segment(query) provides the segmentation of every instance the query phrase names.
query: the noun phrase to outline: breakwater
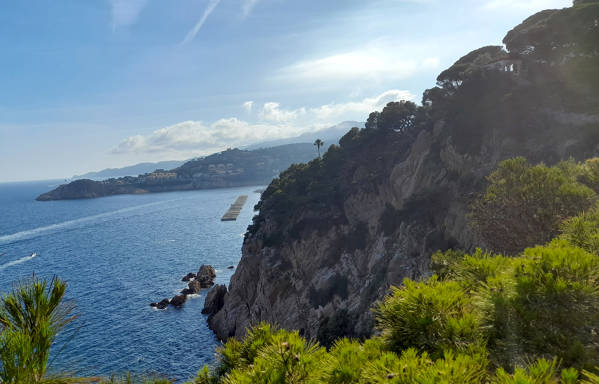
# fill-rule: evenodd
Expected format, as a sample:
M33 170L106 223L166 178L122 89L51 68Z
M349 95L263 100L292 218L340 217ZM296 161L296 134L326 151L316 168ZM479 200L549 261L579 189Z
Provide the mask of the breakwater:
M235 221L241 212L242 209L248 199L248 195L242 195L237 198L235 202L231 205L227 212L225 213L221 219L221 221Z

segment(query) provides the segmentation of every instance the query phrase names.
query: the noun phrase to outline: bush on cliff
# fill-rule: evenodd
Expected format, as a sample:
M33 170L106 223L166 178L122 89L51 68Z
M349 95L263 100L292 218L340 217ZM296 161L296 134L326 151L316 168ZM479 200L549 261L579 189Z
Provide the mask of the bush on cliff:
M498 167L488 178L489 184L484 195L474 202L472 210L473 223L488 244L493 250L510 254L515 254L527 247L546 243L558 234L561 223L566 219L590 208L596 198L598 173L595 159L584 163L562 162L551 168L543 164L531 165L523 158L516 158L501 162Z
M378 328L388 349L398 353L409 348L414 348L419 352L426 352L433 358L443 357L444 353L449 350L463 352L484 345L483 333L472 300L457 282L452 281L442 282L435 277L423 282L416 282L406 279L402 288L392 288L392 293L375 309L378 322Z

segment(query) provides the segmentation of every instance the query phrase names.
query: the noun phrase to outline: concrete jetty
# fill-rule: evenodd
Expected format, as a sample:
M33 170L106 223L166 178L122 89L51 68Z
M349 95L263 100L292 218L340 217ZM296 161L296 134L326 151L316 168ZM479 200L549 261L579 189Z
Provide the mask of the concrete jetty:
M248 197L247 195L243 195L238 197L221 219L221 221L235 221L239 215L243 207L247 201Z

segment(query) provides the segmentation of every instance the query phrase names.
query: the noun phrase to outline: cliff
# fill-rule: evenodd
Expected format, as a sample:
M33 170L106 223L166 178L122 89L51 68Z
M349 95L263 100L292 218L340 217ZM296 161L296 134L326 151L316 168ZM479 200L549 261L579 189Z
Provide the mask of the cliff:
M485 188L485 178L500 160L523 155L532 162L554 163L569 158L581 159L599 155L599 2L582 2L572 8L544 11L528 19L506 35L507 52L501 47L484 47L465 56L438 77L438 86L425 92L421 108L407 103L391 103L383 111L370 114L365 130L353 129L319 160L290 168L270 184L257 207L259 211L245 237L241 261L231 281L221 309L208 320L210 325L220 339L243 336L247 327L260 321L275 323L289 329L299 329L304 336L316 338L327 345L338 336L364 337L372 333L373 318L370 307L388 292L389 286L401 284L405 277L415 278L427 274L431 254L435 251L455 248L468 249L483 242L470 226L468 215L473 198Z
M246 150L233 149L189 161L178 167L169 171L159 170L134 177L130 176L99 181L84 179L71 182L39 196L38 201L93 198L121 194L135 194L161 192L218 188L223 188L267 184L283 170L287 168L292 164L310 161L317 155L315 147L310 143L297 143L250 151Z

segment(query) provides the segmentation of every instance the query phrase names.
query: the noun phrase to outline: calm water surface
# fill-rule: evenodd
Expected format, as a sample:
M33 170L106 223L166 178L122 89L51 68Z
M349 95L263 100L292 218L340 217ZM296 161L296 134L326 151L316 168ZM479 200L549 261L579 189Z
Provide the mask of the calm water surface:
M124 195L91 200L36 202L34 197L56 186L54 182L0 183L0 292L8 291L14 282L35 274L46 277L58 276L69 283L67 297L75 301L80 318L70 332L61 339L73 338L59 354L55 347L53 369L88 375L102 375L127 371L144 373L157 372L179 379L191 378L204 364L214 361L214 348L218 343L206 324L206 318L201 312L206 292L188 301L182 309L156 310L148 306L150 302L175 295L186 286L180 280L185 273L197 271L201 264L212 264L217 270L216 282L227 284L233 272L226 267L238 264L244 233L254 213L252 207L260 200L255 187L142 195ZM221 222L220 218L237 196L248 194L249 199L237 222Z

